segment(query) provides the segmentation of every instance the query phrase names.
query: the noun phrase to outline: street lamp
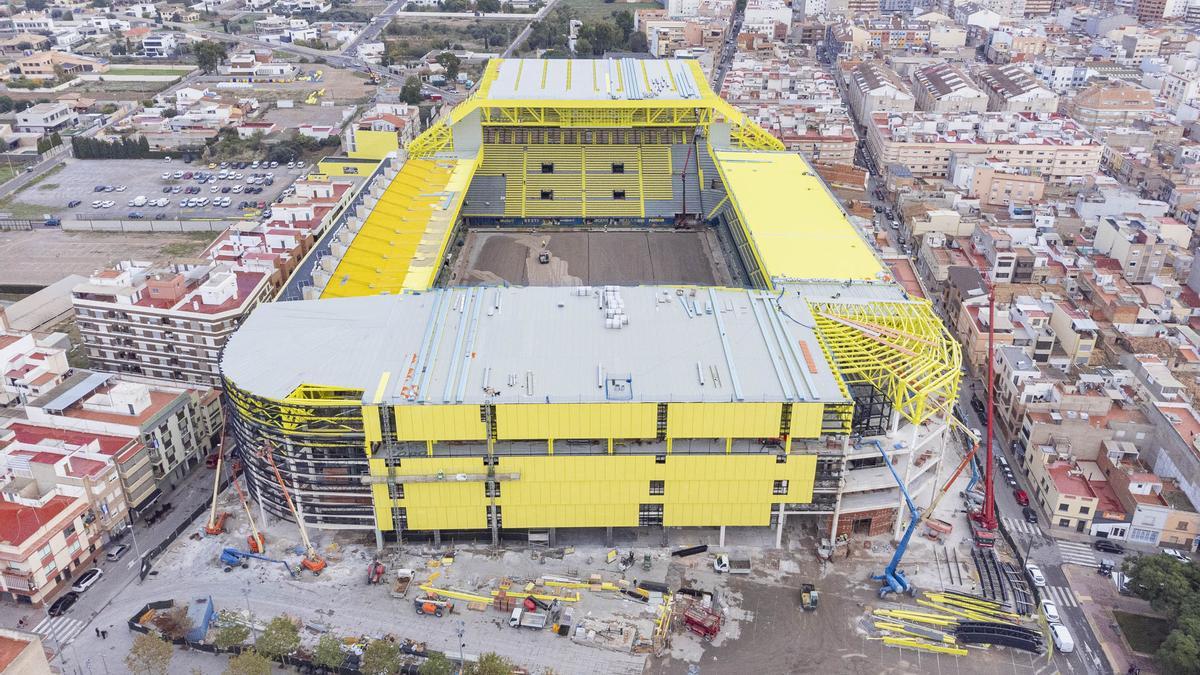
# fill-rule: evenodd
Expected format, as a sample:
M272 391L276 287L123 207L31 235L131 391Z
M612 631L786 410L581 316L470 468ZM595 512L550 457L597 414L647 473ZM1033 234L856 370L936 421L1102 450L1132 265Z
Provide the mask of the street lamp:
M459 666L458 673L463 673L465 669L464 655L465 641L465 623L462 619L457 622L457 628L456 632L459 638Z

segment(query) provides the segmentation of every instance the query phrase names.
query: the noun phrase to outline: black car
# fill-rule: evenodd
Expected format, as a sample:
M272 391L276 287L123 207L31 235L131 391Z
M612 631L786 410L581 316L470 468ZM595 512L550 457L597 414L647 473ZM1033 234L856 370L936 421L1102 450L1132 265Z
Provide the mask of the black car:
M81 200L71 200L70 202L69 200L67 207L70 208L74 208L80 205L81 204Z
M1036 511L1031 507L1025 507L1022 509L1022 513L1026 521L1030 523L1037 524L1038 522L1038 516Z
M60 616L70 609L79 597L78 593L72 591L66 593L55 601L49 608L48 613L50 617L56 617Z
M970 403L971 407L975 410L978 415L983 416L986 414L986 407L984 403L981 399L976 396L972 396Z
M1110 540L1102 539L1096 541L1093 545L1096 551L1118 554L1126 553L1124 547L1118 543Z

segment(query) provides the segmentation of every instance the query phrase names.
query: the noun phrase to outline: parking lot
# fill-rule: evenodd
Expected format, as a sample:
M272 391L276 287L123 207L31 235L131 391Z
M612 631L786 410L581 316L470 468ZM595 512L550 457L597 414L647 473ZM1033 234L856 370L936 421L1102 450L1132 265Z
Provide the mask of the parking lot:
M255 217L301 174L303 167L254 168L248 164L243 168L226 168L177 159L170 162L159 160L69 160L61 171L17 194L14 200L27 205L35 205L64 219L144 220L230 220Z

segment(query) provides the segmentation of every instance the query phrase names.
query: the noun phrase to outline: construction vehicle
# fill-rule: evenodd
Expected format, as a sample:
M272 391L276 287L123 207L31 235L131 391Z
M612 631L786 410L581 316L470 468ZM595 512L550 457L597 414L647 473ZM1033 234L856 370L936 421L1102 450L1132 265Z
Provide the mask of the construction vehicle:
M296 571L289 564L284 561L249 552L228 547L223 549L219 559L225 566L225 571L228 572L236 567L249 568L249 559L256 559L283 565L291 577L296 577Z
M367 582L370 585L377 584L383 579L386 568L379 560L375 560L368 565Z
M683 612L683 621L686 628L700 636L704 641L711 641L719 633L722 623L722 616L697 604L693 604Z
M921 520L920 515L903 481L897 472L894 465L881 444L877 441L868 441L874 444L881 454L900 490L910 513L910 521L889 563L882 574L873 576L873 580L883 581L878 593L881 599L892 593L905 593L915 597L916 589L911 585L903 571L899 570L899 565L905 553L911 538Z
M440 618L445 614L453 612L454 604L448 600L444 600L434 595L429 595L414 599L414 607L418 615L433 615Z
M395 573L395 579L391 591L391 596L397 598L404 598L415 576L414 570L410 569L397 569Z
M817 591L815 585L810 583L803 583L801 586L801 606L804 611L816 611L819 601L819 591Z
M544 613L530 611L521 607L513 609L509 619L509 626L516 628L528 628L538 630L543 629L547 623L548 619L548 615Z
M925 529L923 536L932 541L939 542L943 540L944 536L952 532L953 528L952 524L942 519L931 518L924 521Z
M265 536L258 530L246 495L239 483L236 475L231 474L230 480L238 494L240 502L247 517L247 521L251 530L251 534L247 536L247 547L249 551L260 554L265 553Z
M225 530L225 523L230 514L226 512L217 513L217 503L221 473L220 469L223 458L225 439L225 431L223 427L220 441L217 450L217 463L214 475L214 481L209 520L205 528L205 533L211 536L222 534Z
M265 455L272 468L286 501L300 532L303 541L304 551L304 556L300 564L303 569L307 569L316 577L327 566L327 562L318 554L312 544L303 521L298 512L273 457L272 448L267 447Z
M749 558L739 557L734 557L724 554L720 554L714 560L713 564L714 570L718 573L741 574L750 574L752 567L751 562Z

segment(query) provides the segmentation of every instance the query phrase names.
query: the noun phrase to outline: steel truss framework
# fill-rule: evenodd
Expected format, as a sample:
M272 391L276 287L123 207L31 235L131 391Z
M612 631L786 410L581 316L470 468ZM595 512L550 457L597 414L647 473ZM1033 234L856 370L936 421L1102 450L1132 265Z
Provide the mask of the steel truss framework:
M846 381L868 383L888 397L893 408L913 424L920 424L932 418L948 414L956 399L961 375L961 353L959 345L949 334L927 301L809 302L823 347Z

